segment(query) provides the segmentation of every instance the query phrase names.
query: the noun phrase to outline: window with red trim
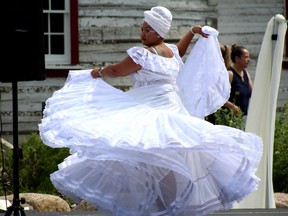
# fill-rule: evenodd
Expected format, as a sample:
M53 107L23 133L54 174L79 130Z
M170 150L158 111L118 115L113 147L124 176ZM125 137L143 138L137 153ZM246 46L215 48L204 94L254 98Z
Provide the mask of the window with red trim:
M54 65L61 65L65 66L74 65L79 63L78 36L78 0L43 0L44 27L45 49L45 59L46 67L48 64L50 69Z

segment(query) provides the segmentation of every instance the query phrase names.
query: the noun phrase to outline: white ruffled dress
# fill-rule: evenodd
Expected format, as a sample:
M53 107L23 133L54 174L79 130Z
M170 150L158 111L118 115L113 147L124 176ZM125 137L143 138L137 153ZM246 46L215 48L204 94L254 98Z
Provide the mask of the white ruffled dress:
M52 97L47 100L42 121L39 125L40 136L45 144L55 148L67 147L71 148L71 156L67 157L59 166L59 170L51 174L51 179L55 187L62 193L70 197L76 202L86 200L97 207L109 211L115 216L137 216L204 215L217 210L231 208L234 202L239 201L257 189L259 179L254 175L262 154L262 141L258 136L233 128L222 126L216 126L197 117L193 117L185 107L179 94L181 90L177 81L178 72L183 68L183 63L180 57L176 46L167 44L174 53L174 57L166 58L156 55L141 47L133 47L126 52L138 64L142 66L141 70L131 75L134 89L124 92L113 87L100 78L95 79L90 76L91 70L81 70L71 71L63 88L55 92ZM221 85L221 81L214 84ZM225 92L223 98L227 97Z

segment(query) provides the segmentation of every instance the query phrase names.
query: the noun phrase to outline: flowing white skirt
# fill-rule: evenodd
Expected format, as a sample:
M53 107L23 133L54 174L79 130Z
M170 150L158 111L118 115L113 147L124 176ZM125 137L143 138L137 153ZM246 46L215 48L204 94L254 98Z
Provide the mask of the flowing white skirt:
M72 155L59 165L59 170L51 174L51 179L55 187L62 193L72 198L76 202L86 200L100 208L113 212L113 216L180 215L203 215L221 209L230 209L234 202L241 200L257 189L259 179L254 175L262 155L262 141L258 136L225 126L216 126L198 118L180 112L181 107L168 106L164 111L165 102L154 100L155 104L160 104L161 110L152 104L140 103L133 98L133 94L126 93L111 86L101 79L93 79L90 75L90 70L71 72L63 88L55 92L52 97L47 100L43 118L39 128L40 134L44 143L54 148L69 147ZM170 99L174 100L176 105L178 99L172 95Z

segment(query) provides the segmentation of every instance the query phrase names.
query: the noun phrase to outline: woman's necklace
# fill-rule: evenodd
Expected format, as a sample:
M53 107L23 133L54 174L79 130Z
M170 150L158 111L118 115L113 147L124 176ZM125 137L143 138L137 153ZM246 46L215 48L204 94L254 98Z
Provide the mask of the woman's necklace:
M240 77L241 77L242 81L244 81L244 70L239 70L241 71L237 70L234 66L233 68Z

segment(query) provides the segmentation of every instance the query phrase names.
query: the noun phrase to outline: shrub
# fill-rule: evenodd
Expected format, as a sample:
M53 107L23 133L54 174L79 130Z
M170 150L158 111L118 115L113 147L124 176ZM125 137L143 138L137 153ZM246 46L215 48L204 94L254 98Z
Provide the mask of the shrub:
M236 116L233 111L230 109L223 106L219 109L213 114L211 115L214 115L215 120L214 124L217 125L223 125L236 128L243 130L245 129L245 121L243 117L243 113L244 114L240 109L237 114ZM236 99L239 95L240 94L237 90L237 92L235 92L235 98L234 98L232 103L235 104ZM206 118L206 120L210 120L208 119Z
M224 125L244 130L245 126L244 124L245 122L243 118L243 112L240 110L238 114L239 115L234 115L233 111L230 109L223 107L222 107L215 112L215 124L218 125Z
M32 134L26 141L22 143L23 155L23 159L20 165L20 187L23 192L30 192L49 193L56 194L57 192L50 180L50 174L57 170L58 164L62 162L69 154L68 148L52 148L44 144L38 135Z
M33 193L59 194L55 188L50 180L50 174L57 170L58 164L62 162L66 157L70 155L68 148L52 148L44 144L40 138L38 134L31 134L27 140L22 141L21 147L23 154L23 159L19 159L19 191L22 193L28 192ZM10 165L13 164L13 158L11 152L8 158L8 154L6 155L4 160L6 165L5 176L11 176L7 181L11 182L5 185L9 186L7 188L6 186L7 194L12 193L13 189L12 185L13 181L12 175L13 171L13 166Z
M3 190L1 191L0 195L4 195L5 194L4 192L6 191L6 194L11 194L13 190L13 168L12 170L13 164L13 159L12 161L13 154L13 150L8 147L2 143L1 144L1 175L0 179Z
M273 184L275 192L279 192L288 193L288 103L286 103L283 108L283 110L278 117L275 122L274 144L273 166Z

